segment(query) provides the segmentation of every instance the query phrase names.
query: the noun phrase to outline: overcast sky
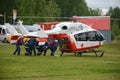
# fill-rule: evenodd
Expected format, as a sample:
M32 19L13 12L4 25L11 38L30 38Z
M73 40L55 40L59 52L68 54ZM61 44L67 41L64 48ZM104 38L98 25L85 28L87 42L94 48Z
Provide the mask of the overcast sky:
M110 6L114 8L118 6L120 9L120 0L86 0L88 7L93 8L99 8L103 10L105 14L107 12Z

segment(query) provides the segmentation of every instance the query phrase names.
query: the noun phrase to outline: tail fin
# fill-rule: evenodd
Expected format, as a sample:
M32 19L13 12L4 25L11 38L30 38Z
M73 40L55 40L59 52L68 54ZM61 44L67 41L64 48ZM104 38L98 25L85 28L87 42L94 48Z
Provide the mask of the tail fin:
M10 43L12 44L16 42L19 36L20 38L21 34L16 31L15 27L11 25L8 23L5 24L5 25L10 33Z
M48 37L48 36L45 32L41 27L38 26L40 25L35 24L34 26L41 28L37 31L37 33L40 37L41 38L45 37L44 38Z
M8 23L5 24L5 25L12 36L13 35L19 35L19 34L16 30L14 26L13 26Z
M25 35L29 33L25 27L23 26L22 21L18 21L18 27L23 35Z

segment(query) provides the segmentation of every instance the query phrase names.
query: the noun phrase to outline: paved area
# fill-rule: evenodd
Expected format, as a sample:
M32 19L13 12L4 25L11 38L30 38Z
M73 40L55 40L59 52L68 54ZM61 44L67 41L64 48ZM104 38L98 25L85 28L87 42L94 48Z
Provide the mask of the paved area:
M0 45L8 45L10 43L4 43L1 41L0 40Z

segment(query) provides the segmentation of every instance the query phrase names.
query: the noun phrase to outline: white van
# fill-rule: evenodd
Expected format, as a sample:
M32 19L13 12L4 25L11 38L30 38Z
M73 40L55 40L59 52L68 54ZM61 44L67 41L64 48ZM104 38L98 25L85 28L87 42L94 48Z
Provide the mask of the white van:
M7 42L9 42L10 33L5 25L0 25L0 40L6 43Z

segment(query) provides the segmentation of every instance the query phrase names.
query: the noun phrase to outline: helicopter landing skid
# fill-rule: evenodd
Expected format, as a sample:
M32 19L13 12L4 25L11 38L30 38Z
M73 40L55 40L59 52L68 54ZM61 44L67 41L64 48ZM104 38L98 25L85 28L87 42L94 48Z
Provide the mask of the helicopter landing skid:
M89 53L94 52L96 57L102 57L104 55L104 51L103 50L99 50L91 49L87 51L75 52L74 55L78 55L82 56L83 53Z
M102 57L104 55L104 51L102 50L96 50L92 49L92 52L94 52L97 58L98 57Z
M103 50L99 50L91 49L88 51L76 52L75 51L74 55L78 55L82 56L83 53L94 52L96 57L102 57L104 55L104 51ZM61 52L60 56L62 56L64 52Z

